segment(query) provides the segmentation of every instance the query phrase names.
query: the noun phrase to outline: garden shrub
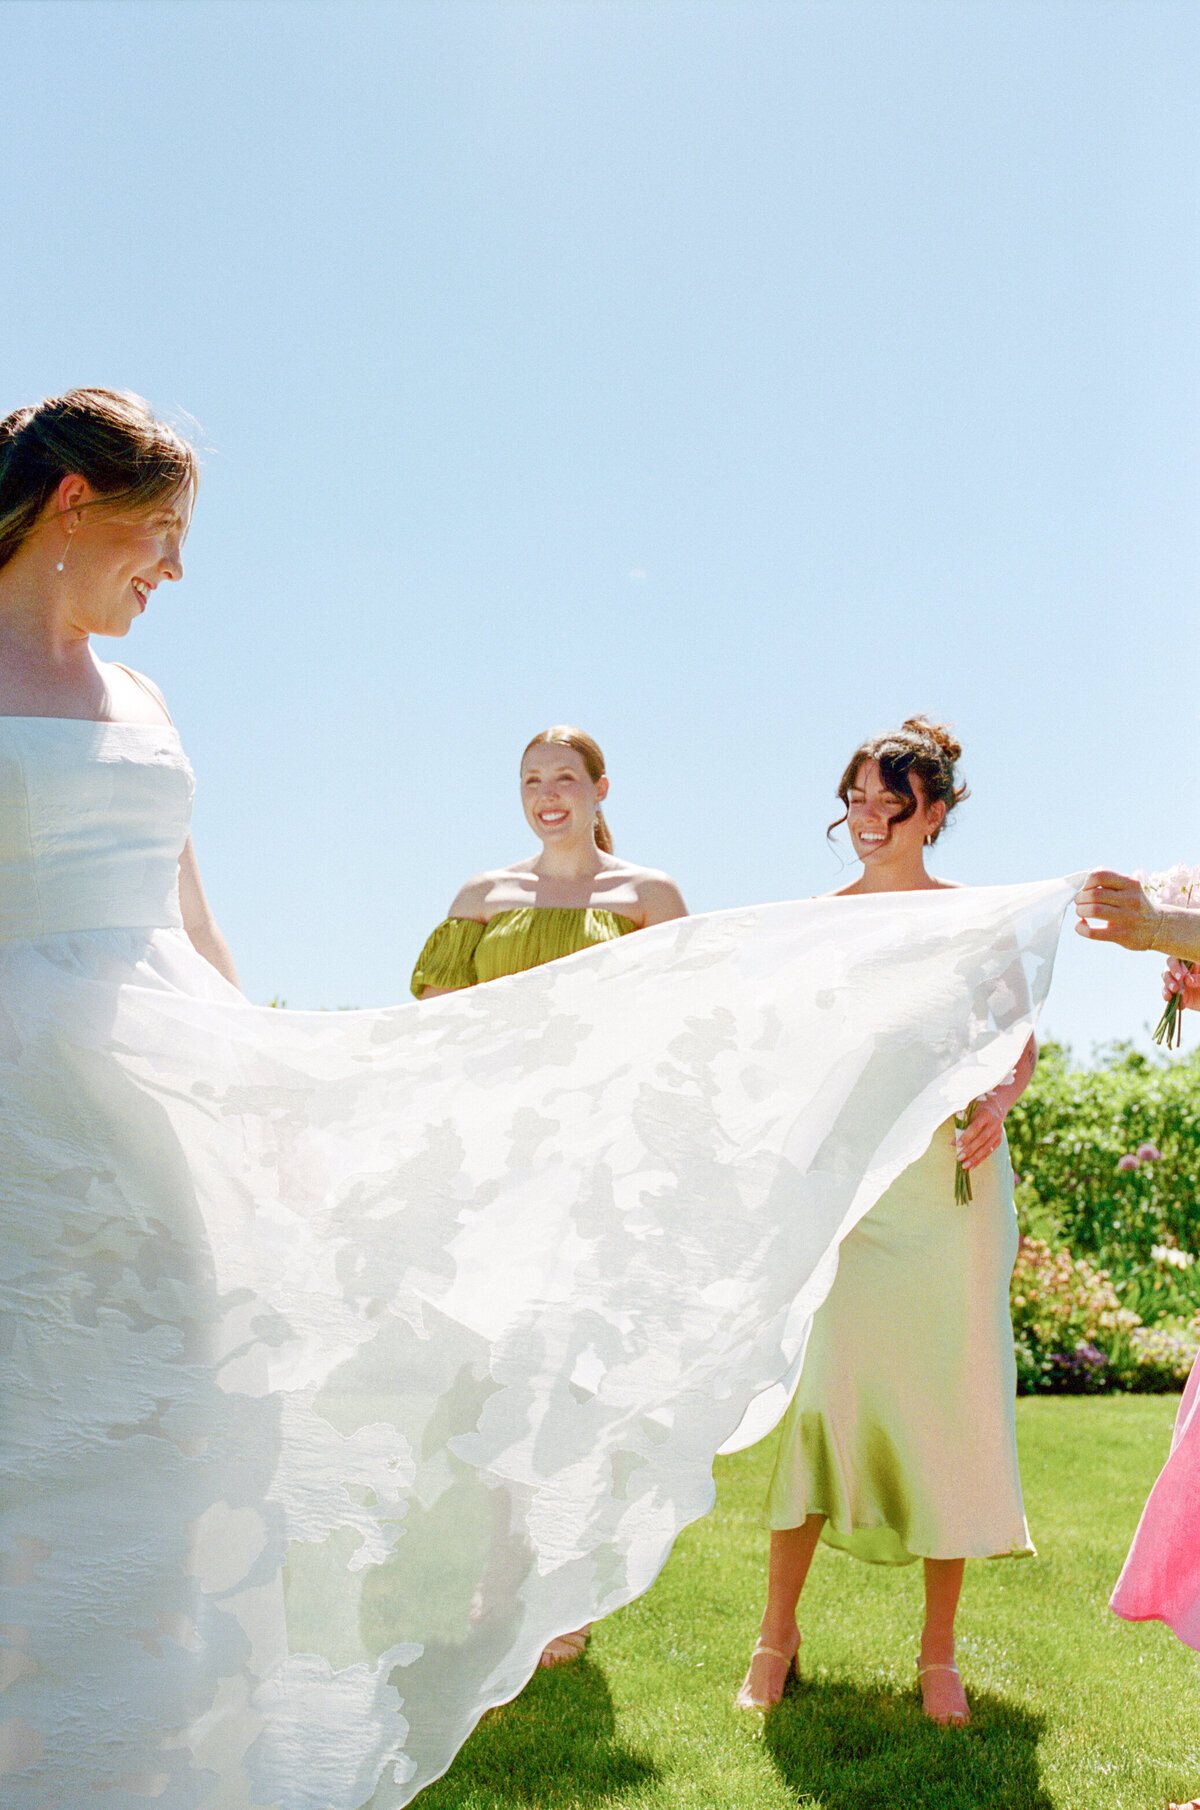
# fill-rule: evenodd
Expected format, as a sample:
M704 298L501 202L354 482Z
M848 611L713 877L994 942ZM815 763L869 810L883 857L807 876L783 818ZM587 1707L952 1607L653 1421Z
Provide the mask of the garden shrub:
M1092 1070L1071 1069L1067 1050L1045 1045L1032 1084L1007 1118L1009 1143L1018 1180L1017 1201L1022 1237L1011 1293L1019 1387L1025 1392L1092 1392L1110 1388L1168 1390L1180 1387L1200 1343L1200 1267L1194 1257L1200 1242L1200 1056L1172 1062L1145 1057L1128 1046L1114 1046Z

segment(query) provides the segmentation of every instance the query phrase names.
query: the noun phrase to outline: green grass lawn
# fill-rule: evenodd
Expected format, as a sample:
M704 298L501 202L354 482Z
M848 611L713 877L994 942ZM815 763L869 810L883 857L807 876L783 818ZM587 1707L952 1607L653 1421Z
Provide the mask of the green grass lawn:
M598 1626L584 1662L537 1676L521 1698L485 1719L446 1777L420 1798L422 1810L497 1810L514 1805L570 1810L818 1810L1152 1810L1200 1791L1200 1660L1158 1624L1129 1625L1114 1618L1105 1605L1150 1484L1167 1451L1175 1398L1131 1397L1020 1400L1018 1421L1028 1513L1039 1557L969 1564L959 1625L959 1656L975 1717L969 1730L939 1730L921 1717L914 1685L922 1568L876 1569L821 1548L802 1603L803 1681L766 1720L732 1709L760 1612L766 1537L758 1522L773 1443L718 1464L719 1500L713 1515L685 1533L652 1593Z

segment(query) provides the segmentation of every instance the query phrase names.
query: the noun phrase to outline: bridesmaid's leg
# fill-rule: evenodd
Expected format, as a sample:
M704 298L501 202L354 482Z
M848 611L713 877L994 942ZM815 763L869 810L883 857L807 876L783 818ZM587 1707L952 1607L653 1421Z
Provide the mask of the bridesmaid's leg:
M970 1719L970 1712L955 1663L954 1623L965 1570L964 1559L941 1560L927 1558L924 1562L925 1584L925 1618L918 1664L925 1713L934 1721L962 1725Z
M796 1619L796 1609L826 1516L814 1513L796 1528L771 1531L770 1543L767 1602L760 1626L760 1636L736 1702L742 1708L768 1708L780 1701L800 1642Z

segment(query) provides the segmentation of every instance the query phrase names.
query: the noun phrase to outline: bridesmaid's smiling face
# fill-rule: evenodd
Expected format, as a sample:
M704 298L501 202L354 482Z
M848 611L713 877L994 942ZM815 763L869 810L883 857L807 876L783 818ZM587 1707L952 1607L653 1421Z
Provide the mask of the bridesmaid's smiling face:
M61 510L56 538L64 571L57 577L66 595L68 613L77 629L84 633L118 637L126 635L133 621L144 612L157 585L164 580L177 581L183 576L182 547L190 525L191 495L164 501L136 513L107 512L103 507ZM79 500L85 504L96 494L90 491Z
M592 781L581 754L572 748L560 745L539 744L527 751L521 765L521 792L523 808L529 825L544 844L568 843L593 839L596 807L608 791L607 777Z
M910 780L916 800L916 810L904 822L896 821L910 801L884 784L878 761L871 759L862 763L849 790L847 805L847 826L856 856L867 866L919 859L926 838L940 827L945 815L945 805L927 803L919 775L911 775Z

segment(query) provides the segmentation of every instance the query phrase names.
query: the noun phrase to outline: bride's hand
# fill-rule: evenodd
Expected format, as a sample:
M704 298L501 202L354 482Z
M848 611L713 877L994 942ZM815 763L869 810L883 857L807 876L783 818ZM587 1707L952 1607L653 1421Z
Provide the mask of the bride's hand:
M977 1167L999 1147L1003 1136L1003 1115L994 1103L984 1097L977 1101L970 1125L956 1132L955 1139L958 1160L968 1173Z
M1163 998L1169 1000L1176 994L1181 995L1181 1005L1187 1009L1200 1009L1200 973L1177 957L1170 957L1163 973Z

